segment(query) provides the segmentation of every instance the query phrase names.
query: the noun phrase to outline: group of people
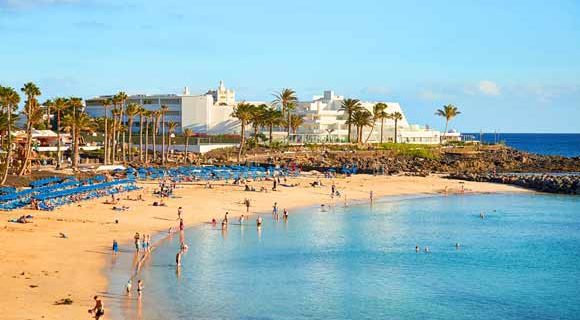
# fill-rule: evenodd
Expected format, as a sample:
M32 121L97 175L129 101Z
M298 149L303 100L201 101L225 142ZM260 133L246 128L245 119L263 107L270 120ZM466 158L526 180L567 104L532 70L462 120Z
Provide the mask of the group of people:
M151 236L146 234L140 235L137 231L134 237L134 245L135 243L136 252L141 252L139 251L147 252L147 253L151 251Z

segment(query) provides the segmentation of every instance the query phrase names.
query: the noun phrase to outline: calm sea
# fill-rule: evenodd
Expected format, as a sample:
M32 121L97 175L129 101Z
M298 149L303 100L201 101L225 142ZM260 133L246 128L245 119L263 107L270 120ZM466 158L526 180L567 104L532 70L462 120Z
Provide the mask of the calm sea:
M127 299L119 305L124 308L123 318L130 319L450 319L580 319L580 197L545 195L472 195L410 199L387 199L371 207L367 204L323 211L315 208L292 212L288 223L277 222L267 217L261 232L250 222L245 226L231 225L227 232L205 225L184 232L191 249L184 256L181 271L177 273L174 261L178 246L178 238L163 243L139 275L146 285L142 300ZM415 252L415 245L429 246L431 253ZM111 291L121 293L123 284L113 282ZM486 219L479 219L479 211L486 211Z
M516 149L539 154L548 155L558 155L568 157L576 157L580 156L580 134L553 134L517 133L502 133L498 134L490 133L484 133L482 140L487 143L493 143L503 141L508 145ZM470 133L467 135L471 135L477 140L481 139L479 133Z

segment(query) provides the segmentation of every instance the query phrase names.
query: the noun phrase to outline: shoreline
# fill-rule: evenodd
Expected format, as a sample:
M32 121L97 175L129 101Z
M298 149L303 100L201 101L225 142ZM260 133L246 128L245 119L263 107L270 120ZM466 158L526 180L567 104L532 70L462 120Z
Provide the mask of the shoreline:
M115 268L111 252L110 245L115 238L121 246L117 259L128 259L134 249L131 239L135 232L151 234L155 244L167 237L156 238L167 233L169 226L176 226L177 206L184 206L184 220L188 230L214 218L219 221L225 212L229 210L231 220L246 212L240 203L246 197L252 199L251 216L269 211L273 202L278 202L280 210L287 208L291 210L330 202L330 186L334 180L339 191L348 196L348 203L368 198L368 192L372 189L376 200L389 196L440 195L446 185L450 194L460 191L459 186L466 186L466 195L474 193L533 192L520 188L490 183L468 182L445 179L438 176L422 177L356 175L349 178L321 179L326 186L319 188L314 188L307 184L317 178L306 176L289 179L301 185L293 188L280 187L280 191L264 193L260 192L245 192L241 186L221 185L206 190L202 185L184 185L174 191L177 198L166 199L167 207L154 207L147 205L157 198L151 196L153 184L149 182L138 184L145 189L127 193L134 198L142 192L146 201L135 201L123 200L120 204L130 206L131 210L124 212L115 212L107 205L102 204L103 198L81 203L81 207L69 206L50 212L19 210L2 214L4 218L0 223L0 241L4 242L0 254L0 279L6 288L0 295L0 313L6 319L36 319L61 317L78 319L88 317L87 311L92 305L92 296L96 294L103 295L106 309L112 302L104 295L112 291L109 271ZM32 224L10 224L5 220L23 214L31 214L35 216ZM73 305L55 305L54 302L66 298L73 299ZM257 188L261 186L270 187L271 181L249 183ZM58 238L59 231L69 235L68 239ZM114 223L115 218L119 220L119 224Z

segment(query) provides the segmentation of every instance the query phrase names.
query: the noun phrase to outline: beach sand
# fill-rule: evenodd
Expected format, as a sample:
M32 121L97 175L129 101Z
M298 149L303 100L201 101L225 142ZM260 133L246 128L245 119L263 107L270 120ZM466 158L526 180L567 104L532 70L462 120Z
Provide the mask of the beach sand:
M167 207L153 207L151 202L160 200L151 194L157 183L140 183L144 190L132 192L131 197L136 198L139 193L143 194L145 201L122 200L120 204L131 207L129 211L119 212L112 210L112 206L104 204L104 198L60 208L52 212L21 210L10 212L1 212L0 231L0 315L0 319L89 319L88 309L93 305L93 295L107 290L107 264L110 260L112 240L116 239L121 245L121 255L133 253L132 239L136 231L142 234L166 233L170 227L178 228L177 209L181 205L184 210L183 216L187 227L214 219L220 222L227 210L232 218L245 213L244 199L249 198L252 202L251 213L270 212L273 202L278 202L279 209L330 203L330 186L334 182L340 192L347 195L349 201L368 201L370 189L376 199L380 196L442 193L447 185L449 193L460 192L462 184L468 192L529 192L522 189L506 185L448 180L437 176L423 177L394 176L390 177L375 177L367 175L358 175L349 178L321 179L325 187L314 188L308 184L316 179L312 177L291 178L287 183L300 183L298 187L279 187L277 192L244 192L243 187L213 183L213 189L206 189L203 184L182 186L175 191L176 198L166 199ZM25 224L8 223L8 219L18 217L23 214L34 215L33 223ZM271 190L272 181L250 183L258 190L262 185ZM56 305L55 301L66 298L72 299L73 303L69 305ZM61 238L60 233L66 234L68 238ZM105 307L107 307L107 298L103 298Z

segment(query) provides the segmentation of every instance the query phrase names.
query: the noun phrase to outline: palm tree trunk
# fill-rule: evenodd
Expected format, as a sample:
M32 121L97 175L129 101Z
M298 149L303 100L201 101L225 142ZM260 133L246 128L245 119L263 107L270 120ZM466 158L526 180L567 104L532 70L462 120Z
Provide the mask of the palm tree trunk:
M105 112L104 123L105 127L104 132L105 130L104 137L104 165L107 165L108 163L108 121L107 110L105 107Z
M238 154L237 158L237 162L239 163L241 158L242 152L244 146L245 140L245 125L242 121L241 126L241 139Z
M394 142L396 145L397 141L398 132L397 134L398 124L398 123L397 119L394 120L395 124L394 137Z
M56 169L60 169L61 167L62 158L61 145L60 123L60 111L57 111L57 157L57 162Z
M27 103L27 124L26 128L27 140L25 147L25 157L19 172L18 175L21 176L25 174L28 167L28 163L30 160L30 155L32 144L32 122L31 117L32 109L31 102Z
M190 135L186 136L185 145L185 163L187 163L189 158L188 155L188 150L189 140L189 136Z
M149 137L149 120L147 116L145 126L146 130L145 135L145 152L144 159L145 163L148 163L148 155Z
M348 125L348 131L347 135L348 133L347 140L349 144L351 141L351 125L350 121L351 115L349 112L348 117L349 122Z
M117 122L117 118L114 114L113 116L113 125L111 139L111 149L110 153L111 157L111 164L114 164L115 162L116 148L116 137L117 131L116 133Z
M290 110L286 111L288 112L288 143L290 143L290 139L291 123L291 115Z
M166 160L165 143L165 116L163 112L162 114L162 124L161 122L162 130L162 162L164 165Z
M143 162L143 117L144 116L140 115L140 131L139 136L140 140L139 145L139 161L142 162Z
M156 154L156 141L157 127L158 125L156 117L153 122L152 138L153 150L153 161L156 161L157 159Z
M3 174L2 179L0 184L3 185L5 184L10 166L12 151L12 147L11 126L11 106L8 106L7 123L7 144L8 144L5 162L5 165Z
M367 143L374 130L375 125L373 122L373 125L371 127L371 132L370 130L369 134L365 140L365 144Z
M77 169L78 168L80 152L79 154L79 133L81 132L77 132L75 127L74 147L74 151L73 158L74 158L73 165L73 169Z
M269 145L271 145L273 140L273 126L271 123L269 126Z
M128 131L129 131L128 135L129 139L128 144L128 149L126 153L127 157L130 162L133 161L132 148L132 133L133 117L130 117L128 121ZM124 159L125 161L127 160L124 155Z
M167 160L171 159L170 158L171 143L171 139L168 135L167 144L167 153L166 151ZM169 132L168 133L169 135Z
M74 150L73 155L73 162L72 166L74 170L75 169L77 168L77 157L76 159L77 154L76 150L77 146L76 124L76 108L77 107L73 106L73 123L72 127L73 149Z
M442 136L441 137L441 141L439 142L444 142L445 139L444 139L447 132L448 126L448 124L449 120L446 120L446 123L444 132Z
M380 144L384 143L383 142L383 138L384 122L384 118L381 117L381 127L380 140Z

